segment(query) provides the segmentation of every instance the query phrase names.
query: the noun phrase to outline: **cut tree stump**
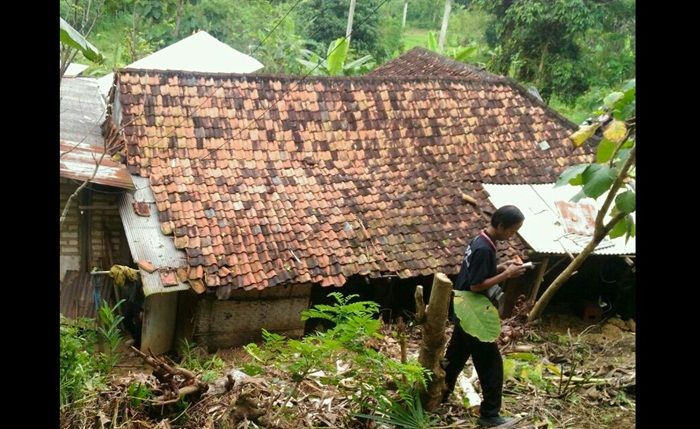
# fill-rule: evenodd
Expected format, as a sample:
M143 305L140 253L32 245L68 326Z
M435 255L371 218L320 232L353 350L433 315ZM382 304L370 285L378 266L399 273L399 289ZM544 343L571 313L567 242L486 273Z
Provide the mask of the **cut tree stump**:
M423 300L422 286L418 286L415 294L417 314L421 320L422 328L422 341L419 354L419 363L425 368L431 371L433 375L432 379L428 382L426 389L420 388L422 404L425 409L429 411L439 406L445 386L445 373L440 364L443 357L446 343L445 327L451 301L452 289L452 283L444 273L437 273L434 277L429 303L427 308Z

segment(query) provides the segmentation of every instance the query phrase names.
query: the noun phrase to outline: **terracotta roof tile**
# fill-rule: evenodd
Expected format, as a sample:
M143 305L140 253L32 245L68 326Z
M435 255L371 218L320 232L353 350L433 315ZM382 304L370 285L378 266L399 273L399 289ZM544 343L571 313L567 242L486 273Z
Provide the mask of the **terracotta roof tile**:
M122 111L128 168L150 178L164 234L173 234L176 246L185 250L190 266L188 277L194 290L225 286L224 295L236 288L257 289L286 283L315 281L325 286L341 286L348 275L363 274L377 276L394 272L403 278L440 271L456 274L466 242L486 223L487 218L460 196L464 193L476 199L481 209L493 211L480 183L537 183L553 181L566 166L584 161L587 154L573 151L567 137L574 127L537 103L511 81L467 67L461 72L440 79L411 77L369 78L316 78L298 86L297 78L257 75L233 75L126 70L119 73ZM515 240L504 247L509 255L524 246ZM548 151L538 147L541 140L549 142ZM425 73L440 65L425 63ZM147 102L152 116L142 117ZM422 60L427 56L419 51L411 55ZM385 75L399 66L383 67Z

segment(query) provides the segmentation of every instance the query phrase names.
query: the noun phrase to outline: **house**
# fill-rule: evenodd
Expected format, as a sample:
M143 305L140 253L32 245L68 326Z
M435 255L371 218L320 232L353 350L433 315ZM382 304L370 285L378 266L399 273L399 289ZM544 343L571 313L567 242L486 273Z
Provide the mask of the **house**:
M587 152L574 149L567 136L577 127L550 109L510 79L489 75L426 76L390 74L385 66L386 76L314 78L127 69L118 72L110 101L111 144L125 155L127 168L149 188L152 196L131 196L157 214L160 235L167 236L181 255L182 265L162 267L172 288L187 284L190 289L174 293L170 303L151 309L161 313L158 319L174 321L160 345L167 348L181 335L213 348L239 344L258 338L261 328L299 336L304 330L298 313L307 307L311 297L357 281L407 281L438 272L457 273L465 244L485 223L485 213L495 210L481 184L551 183L566 166L586 161ZM511 240L502 257L508 257L524 250L521 240Z
M254 58L239 51L213 37L204 31L200 31L183 39L126 66L128 68L190 71L205 72L238 73L251 73L263 68L263 64ZM114 81L114 74L110 73L98 79L101 93L106 97Z
M124 264L130 260L117 206L118 197L124 190L134 188L131 176L124 165L113 160L106 153L100 127L104 121L106 106L95 79L62 77L60 88L60 207L62 216L69 199L85 181L90 180L71 202L60 227L60 274L61 288L60 301L61 313L68 318L85 317L94 317L95 311L93 286L89 273L93 267L108 268L114 264Z
M591 221L597 212L599 204L589 198L577 204L568 201L579 189L568 186L553 189L553 182L542 182L527 180L528 185L511 182L507 185L497 184L486 179L483 184L490 202L497 206L509 203L514 204L524 210L527 220L519 233L527 257L539 263L538 269L510 282L503 311L508 316L517 298L522 292L533 299L551 283L567 264L591 239L592 225L572 225L572 219ZM626 242L622 237L614 240L606 239L557 295L554 301L565 300L580 302L592 299L608 305L603 311L612 311L611 306L625 318L634 316L633 280L635 247L633 238ZM545 109L563 125L576 129L576 125L552 109L543 104L537 94L509 78L501 78L484 70L445 57L423 48L417 47L372 71L369 76L416 76L420 75L477 77L483 80L505 79L524 96ZM588 143L576 150L587 154L586 162L593 158L594 147Z
M114 75L110 74L99 79L67 78L81 73L86 66L72 63L61 82L61 213L70 197L85 181L89 180L72 202L61 227L60 245L61 295L61 313L67 317L95 317L95 300L105 299L114 302L118 291L113 292L111 280L103 276L95 277L88 274L95 267L106 271L112 264L130 265L139 260L144 260L144 246L134 246L138 239L127 241L122 221L130 221L120 215L119 204L124 189L134 189L134 183L124 164L111 158L116 152L106 143L112 140L110 134L103 136L100 128L105 118L105 98L114 80ZM264 66L257 60L234 49L201 31L133 63L131 67L205 71L212 72L252 72ZM146 251L146 255L155 263L166 261L168 257ZM146 300L146 307L154 305L163 297L157 294ZM97 294L93 286L97 282L104 284L102 297ZM146 284L151 285L151 273L141 272ZM156 320L152 317L143 329L151 329ZM133 226L147 219L130 220ZM99 161L100 167L95 173L95 167ZM152 288L144 286L145 290L152 292Z

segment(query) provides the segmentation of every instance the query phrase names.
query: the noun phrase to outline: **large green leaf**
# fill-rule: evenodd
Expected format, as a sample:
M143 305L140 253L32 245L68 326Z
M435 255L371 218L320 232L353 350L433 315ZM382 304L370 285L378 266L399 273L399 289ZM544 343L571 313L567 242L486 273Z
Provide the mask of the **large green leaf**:
M565 184L578 185L582 183L581 175L583 172L590 164L578 164L568 168L561 174L556 182L554 187L564 186Z
M630 79L623 85L622 90L626 93L630 91L634 91L636 87L636 79Z
M516 370L517 365L515 360L505 357L503 359L504 375L504 380L516 380L515 376Z
M628 87L627 85L623 88L624 94L622 98L615 103L615 108L620 109L627 105L636 98L636 88L633 82L632 85ZM632 82L636 81L633 78Z
M634 212L636 208L636 197L634 191L628 190L616 196L615 201L615 206L622 212L628 214Z
M438 47L437 37L436 36L435 32L431 31L428 35L428 49L432 51L437 51Z
M100 64L103 60L103 57L96 47L91 44L76 30L62 18L60 18L60 41L64 44L78 50L89 60Z
M469 46L467 47L459 47L455 49L452 55L453 59L460 61L465 61L472 57L476 53L478 46Z
M577 131L573 133L570 137L576 147L580 146L587 140L594 135L595 131L599 128L600 124L598 123L587 125L581 125Z
M359 68L373 59L372 55L366 55L362 57L347 64L343 67L343 69L348 71L352 71L358 68Z
M604 163L610 160L612 156L615 149L616 145L613 141L607 139L603 139L598 145L596 158L598 163Z
M620 100L624 97L625 94L621 92L614 92L605 97L603 101L604 105L609 108L613 108L616 102Z
M454 304L455 315L459 318L460 325L464 331L484 342L492 342L497 339L501 331L500 318L497 310L492 304L487 297L481 294L469 291L455 291Z
M622 142L625 137L627 132L627 128L624 122L620 120L614 120L609 124L608 124L603 133L604 137L609 140L613 142L618 143Z
M569 200L575 203L576 203L582 199L587 197L587 196L583 190L581 190Z
M624 217L624 218L617 222L609 234L610 238L616 238L621 236L626 235L626 242L630 236L635 236L636 230L633 218L629 215Z
M592 164L582 173L583 182L584 186L583 191L587 196L595 199L607 191L612 184L616 176L615 170L603 165L596 164Z
M340 75L343 69L343 65L347 57L348 49L348 42L346 38L340 38L335 40L329 45L327 57L327 67L330 75L335 76Z

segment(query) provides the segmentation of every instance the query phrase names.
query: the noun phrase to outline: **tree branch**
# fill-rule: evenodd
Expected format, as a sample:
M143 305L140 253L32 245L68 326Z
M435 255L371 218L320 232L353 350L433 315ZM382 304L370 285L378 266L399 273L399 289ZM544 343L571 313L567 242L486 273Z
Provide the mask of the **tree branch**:
M609 191L605 201L598 213L595 222L595 231L601 231L604 229L603 224L603 220L606 214L619 189L623 183L628 171L635 161L636 153L636 143L631 150L628 158L617 176L615 181Z

